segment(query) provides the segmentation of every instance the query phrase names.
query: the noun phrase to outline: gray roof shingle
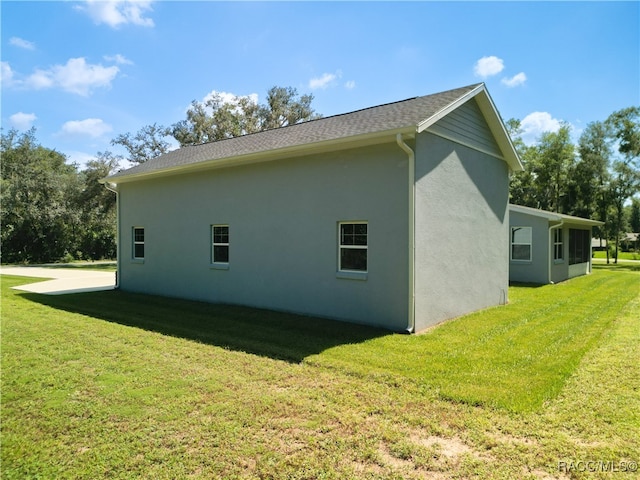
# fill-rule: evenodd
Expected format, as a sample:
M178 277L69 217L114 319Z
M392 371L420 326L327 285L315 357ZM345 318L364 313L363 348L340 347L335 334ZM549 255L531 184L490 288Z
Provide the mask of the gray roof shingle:
M327 117L270 130L199 145L183 147L159 156L151 160L108 177L106 181L119 179L123 177L144 175L216 160L266 152L328 141L332 141L417 126L421 121L429 118L480 85L480 83L426 96L416 97L401 101L372 107L348 113Z

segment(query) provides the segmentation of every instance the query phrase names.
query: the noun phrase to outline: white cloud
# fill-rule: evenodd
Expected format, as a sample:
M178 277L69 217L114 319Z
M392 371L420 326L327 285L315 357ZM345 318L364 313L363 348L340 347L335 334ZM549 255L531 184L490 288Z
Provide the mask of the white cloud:
M105 67L99 64L88 64L83 57L69 59L66 65L56 65L47 70L37 70L25 80L25 85L30 88L40 89L57 87L69 92L84 96L88 96L94 88L102 87L106 88L110 87L113 80L119 72L119 68L115 66Z
M510 78L506 77L501 80L502 83L508 87L514 87L522 85L526 82L527 78L524 72L521 72Z
M3 86L11 86L14 82L14 73L10 66L8 62L0 62L0 81Z
M9 117L10 122L13 127L19 130L28 130L32 126L34 121L38 118L34 113L27 113L19 112L14 114Z
M87 136L93 138L97 138L113 130L112 127L101 119L93 118L76 121L68 121L63 124L61 131L62 134L76 136Z
M336 73L325 73L319 77L313 78L309 82L309 88L313 90L318 89L325 89L330 86L334 85L336 80L342 77L342 72L337 69Z
M487 56L479 59L476 63L474 67L474 71L475 75L484 78L495 75L501 72L504 68L504 64L503 60L495 56Z
M35 50L35 43L28 41L18 37L12 37L9 41L11 45L16 46L23 49L30 50Z
M83 6L76 6L75 8L88 14L96 24L100 24L104 23L113 28L117 28L123 25L130 24L147 27L153 27L154 23L152 19L144 16L147 11L151 11L151 1L141 0L132 1L128 0L87 0Z
M114 55L107 55L103 56L104 60L109 62L113 62L117 64L126 65L134 65L134 62L128 59L122 55L120 54L116 54Z
M347 81L345 84L345 88L350 89L348 90L354 89L356 85L355 81L351 80L352 81Z
M543 133L548 132L557 132L563 123L559 120L554 118L547 112L533 112L525 117L521 122L522 136L523 141L527 144L530 145L536 142Z

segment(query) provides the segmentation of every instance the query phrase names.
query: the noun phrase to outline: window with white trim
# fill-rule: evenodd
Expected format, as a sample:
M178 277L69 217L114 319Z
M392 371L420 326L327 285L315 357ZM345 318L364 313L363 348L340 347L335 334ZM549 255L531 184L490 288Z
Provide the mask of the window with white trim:
M554 230L554 260L559 261L563 260L563 230L560 228Z
M366 272L368 267L367 261L368 251L368 226L367 222L339 222L339 271Z
M133 248L132 247L133 256L132 254L134 260L143 260L145 255L145 232L143 227L133 227L132 232L132 238Z
M511 260L518 261L531 261L532 233L532 227L511 227Z
M229 264L229 225L212 225L211 228L212 243L211 258L212 263L218 263Z

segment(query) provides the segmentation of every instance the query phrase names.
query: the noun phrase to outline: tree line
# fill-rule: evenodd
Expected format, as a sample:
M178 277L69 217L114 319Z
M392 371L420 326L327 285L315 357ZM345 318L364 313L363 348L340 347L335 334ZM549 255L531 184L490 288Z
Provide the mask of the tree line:
M68 163L64 154L40 144L36 137L36 130L32 128L28 132L2 131L0 142L1 170L0 197L1 204L0 215L1 263L41 263L58 261L112 259L116 257L116 195L104 187L99 180L117 171L125 160L124 156L109 151L99 152L81 169L76 165ZM200 102L193 100L184 119L169 127L154 124L145 126L135 134L120 134L110 142L112 146L123 146L127 153L126 160L133 163L142 163L169 151L172 137L180 146L195 145L298 123L320 117L311 106L313 95L298 95L296 88L275 86L268 91L265 104L258 104L253 97L245 96L230 97L215 93Z
M1 262L6 263L39 263L80 259L113 259L116 255L116 196L97 181L119 170L126 157L109 151L99 152L82 168L68 162L63 154L39 144L35 128L25 132L11 131L2 134L0 143L1 167ZM545 132L533 146L524 144L519 120L511 119L506 124L515 146L526 169L512 176L510 186L511 203L601 220L606 224L596 233L605 239L617 241L624 231L640 231L640 198L634 197L640 188L640 107L631 107L612 113L605 121L590 123L581 134L577 145L572 144L570 126L564 123L557 132ZM202 101L192 101L184 119L168 127L156 124L144 126L136 134L126 133L113 138L110 145L123 147L127 153L126 160L133 163L142 163L169 151L172 139L181 146L201 144L289 125L321 117L312 108L313 95L300 95L292 87L274 87L268 90L265 104L258 104L254 98L246 96L229 97L214 93Z
M510 183L510 201L515 204L602 221L605 225L595 228L596 235L603 240L613 241L613 254L616 259L621 238L627 231L640 232L640 200L636 195L640 190L640 107L634 106L614 112L605 120L589 123L579 136L577 145L571 141L571 127L564 122L557 132L544 132L533 146L523 143L520 121L512 119L507 122L507 127L524 166L524 171L514 174Z

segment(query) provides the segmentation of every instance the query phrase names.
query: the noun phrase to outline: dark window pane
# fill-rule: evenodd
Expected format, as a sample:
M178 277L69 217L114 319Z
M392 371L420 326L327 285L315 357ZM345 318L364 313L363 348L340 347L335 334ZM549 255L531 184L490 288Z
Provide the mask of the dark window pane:
M142 228L137 228L135 229L134 230L134 240L137 242L144 242L144 229Z
M229 261L229 247L227 246L216 246L218 245L214 246L213 255L214 256L213 261L215 262L228 263Z
M340 245L367 245L367 224L341 224Z
M144 258L144 244L135 244L134 247L134 258Z
M531 245L512 245L512 260L531 260Z
M341 270L346 270L367 271L367 249L356 249L342 248L340 254L341 254L340 265Z
M213 226L213 244L229 244L229 226Z

